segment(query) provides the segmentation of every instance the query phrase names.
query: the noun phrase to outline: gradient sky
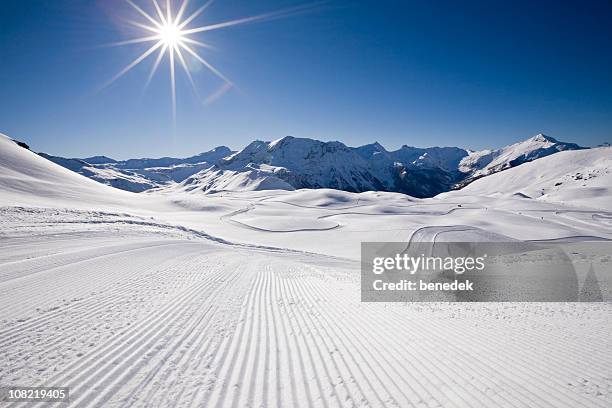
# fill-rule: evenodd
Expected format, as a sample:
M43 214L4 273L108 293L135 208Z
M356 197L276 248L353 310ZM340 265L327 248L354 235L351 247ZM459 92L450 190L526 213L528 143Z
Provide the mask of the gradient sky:
M272 140L287 135L342 141L350 146L378 141L391 150L405 144L419 146L448 145L475 148L502 146L542 132L562 140L593 146L612 139L612 2L514 1L330 1L308 12L287 18L232 27L197 36L218 48L203 55L236 83L237 87L207 107L199 103L182 72L178 76L178 113L176 130L172 123L168 66L163 64L146 92L142 92L153 57L104 90L95 91L146 48L142 45L104 49L101 45L139 35L120 22L123 17L136 17L124 0L4 0L0 2L0 132L29 143L34 150L75 158L101 154L117 158L191 155L222 144L238 150L254 139ZM277 0L218 0L195 22L202 25L300 5L309 1ZM200 93L207 96L222 83L207 71L194 68L193 73ZM204 0L191 0L190 11L198 7ZM150 10L150 0L134 0Z

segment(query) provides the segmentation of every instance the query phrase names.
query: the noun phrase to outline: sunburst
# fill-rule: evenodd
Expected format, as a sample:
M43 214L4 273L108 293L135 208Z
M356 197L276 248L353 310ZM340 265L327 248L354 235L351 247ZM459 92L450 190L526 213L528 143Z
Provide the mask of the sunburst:
M130 0L125 0L140 16L142 21L127 20L129 24L143 30L144 36L114 43L109 45L116 46L123 46L146 43L153 43L150 47L103 85L105 87L116 81L139 64L146 60L157 52L154 62L145 84L145 88L149 85L164 57L169 61L172 111L173 122L176 122L176 70L177 60L194 90L197 96L198 92L186 60L187 55L191 57L201 64L222 81L222 86L205 101L215 99L233 87L233 82L195 50L199 48L213 48L193 35L205 32L261 20L281 17L302 11L313 6L303 6L237 19L201 26L191 27L192 23L212 4L214 0L210 0L185 18L189 0L183 0L176 14L173 9L173 0L166 0L164 4L160 5L157 0L150 0L151 10L147 10Z

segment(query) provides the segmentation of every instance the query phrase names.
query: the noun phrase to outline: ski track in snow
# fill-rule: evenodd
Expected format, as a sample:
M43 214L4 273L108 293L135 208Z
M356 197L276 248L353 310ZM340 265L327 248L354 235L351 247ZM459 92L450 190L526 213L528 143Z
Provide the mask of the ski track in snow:
M369 304L359 302L359 277L351 266L326 260L302 259L307 255L275 253L233 248L202 240L160 239L151 235L113 243L106 236L84 240L77 234L68 246L66 236L46 238L45 246L59 245L53 254L8 261L0 265L0 275L0 352L1 384L38 384L71 386L71 406L143 406L284 407L289 406L546 407L609 407L612 402L612 373L610 304ZM1 246L0 260L12 251L11 245Z

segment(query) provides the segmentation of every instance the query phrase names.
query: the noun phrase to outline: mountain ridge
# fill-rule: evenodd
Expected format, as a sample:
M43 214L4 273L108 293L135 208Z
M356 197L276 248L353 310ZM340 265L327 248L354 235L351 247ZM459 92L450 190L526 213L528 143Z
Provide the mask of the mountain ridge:
M237 152L223 146L185 158L170 157L131 159L119 161L101 155L83 159L69 159L39 153L45 158L102 183L130 191L139 192L154 188L196 191L208 193L229 189L271 189L330 188L352 192L375 191L398 192L421 198L431 197L444 192L463 187L478 179L561 151L585 149L574 143L561 142L542 133L502 148L475 151L453 146L419 148L405 144L395 150L387 150L379 141L353 148L339 141L327 141L287 136L271 141L255 140Z

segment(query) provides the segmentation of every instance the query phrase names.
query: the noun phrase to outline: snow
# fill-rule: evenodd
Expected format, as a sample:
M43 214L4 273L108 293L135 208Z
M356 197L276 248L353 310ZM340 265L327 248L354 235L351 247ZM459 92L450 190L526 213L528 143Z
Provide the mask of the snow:
M100 201L101 204L120 201L124 198L131 197L130 193L106 186L84 177L51 162L26 149L19 146L6 136L0 134L0 179L2 191L0 198L0 205L20 205L24 203L38 205L54 205L58 202L70 203L73 199L75 203L94 202Z
M179 184L163 190L172 193L178 191L201 193L215 193L221 191L247 191L270 190L293 190L293 187L289 184L275 176L274 170L266 169L261 170L254 168L242 172L227 170L222 170L213 167L191 176Z
M39 155L44 158L98 182L123 190L134 192L141 192L157 186L157 184L139 175L129 171L122 170L109 166L94 166L83 160L77 159L67 159L62 157L58 157L40 153Z
M388 151L378 142L353 148L336 141L328 142L288 136L269 142L257 140L235 153L223 145L201 154L181 159L172 157L133 159L118 161L102 156L96 156L86 159L70 159L40 154L50 160L72 170L108 185L134 192L171 187L190 178L204 181L202 191L270 189L331 188L352 192L379 191L399 192L418 197L431 197L459 186L463 186L480 177L498 172L564 150L582 149L576 144L560 142L550 137L540 134L529 139L497 150L470 151L456 147L441 147L419 148L405 145L395 151Z
M83 159L59 157L41 153L39 155L57 164L104 184L120 189L133 192L141 192L181 182L192 175L210 167L233 152L223 145L206 152L186 158L174 158L170 157L154 158L131 159L119 161L103 156L95 156Z
M459 191L450 193L448 195L463 194L494 195L498 194L507 195L514 194L539 200L591 207L602 208L612 212L612 148L605 147L591 149L561 152L478 180Z
M55 164L0 135L0 383L4 385L59 385L71 387L71 406L325 406L409 406L606 407L612 405L610 338L607 328L612 324L611 303L417 303L361 303L359 296L359 248L362 241L452 240L496 240L612 239L609 192L610 148L562 152L478 180L461 190L426 199L385 192L354 193L329 189L279 189L285 181L275 177L283 163L250 166L247 172L214 167L169 187L138 194L111 188ZM261 186L262 177L277 186Z
M566 150L578 150L583 148L575 144L571 143L560 142L553 138L543 134L539 134L529 139L495 150L486 150L473 152L459 162L459 171L468 174L467 180L463 181L463 184L484 176L498 172L537 159Z
M168 167L182 164L213 163L213 164L227 156L233 153L227 146L219 146L207 152L204 152L197 155L186 158L175 158L171 157L153 158L130 159L123 161L116 162L115 165L120 168L131 169L143 169L155 167Z

